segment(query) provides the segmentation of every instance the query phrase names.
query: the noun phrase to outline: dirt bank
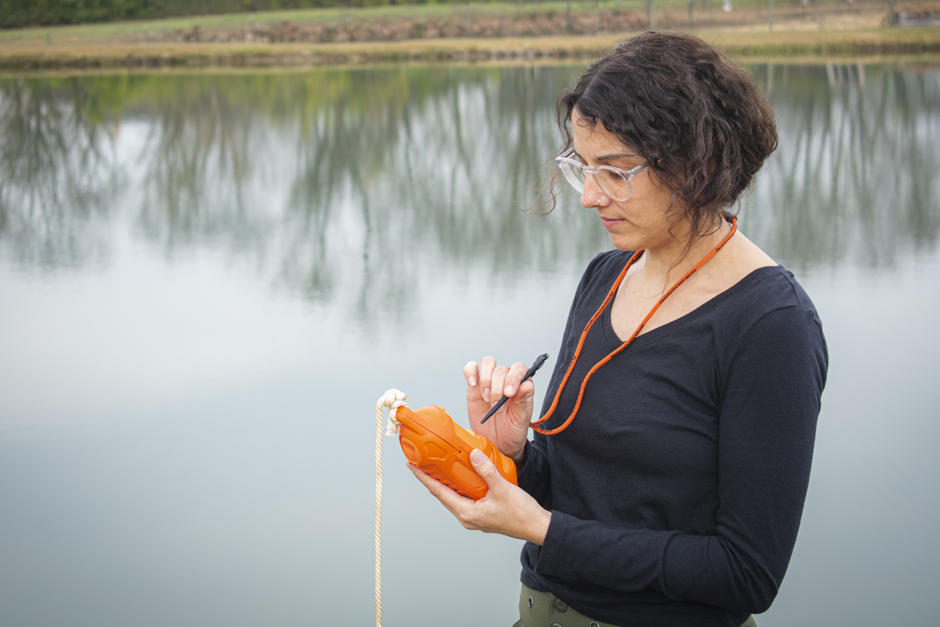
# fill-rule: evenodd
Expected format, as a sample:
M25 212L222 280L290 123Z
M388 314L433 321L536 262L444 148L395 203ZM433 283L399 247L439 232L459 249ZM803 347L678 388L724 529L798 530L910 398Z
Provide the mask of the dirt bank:
M204 26L148 31L142 28L133 34L69 36L67 29L41 39L25 36L0 40L0 68L8 72L87 68L304 66L412 61L469 61L583 59L600 55L618 41L650 27L646 13L628 10L492 12L476 11L470 6L450 14L418 17L405 15L364 19L352 12L337 19ZM740 58L855 57L891 55L940 56L940 27L888 28L886 5L848 3L805 8L783 7L774 16L772 32L768 13L760 14L760 5L727 13L713 8L709 12L661 11L654 16L657 30L691 30Z

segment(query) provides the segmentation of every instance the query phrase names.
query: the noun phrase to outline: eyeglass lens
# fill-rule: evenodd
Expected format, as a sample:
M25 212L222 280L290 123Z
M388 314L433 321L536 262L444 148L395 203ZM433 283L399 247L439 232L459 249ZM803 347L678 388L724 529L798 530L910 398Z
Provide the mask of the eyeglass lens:
M602 191L613 199L621 201L627 200L632 193L631 185L627 178L616 171L600 167L593 174ZM584 171L579 167L567 162L561 162L560 165L565 177L578 192L584 192Z

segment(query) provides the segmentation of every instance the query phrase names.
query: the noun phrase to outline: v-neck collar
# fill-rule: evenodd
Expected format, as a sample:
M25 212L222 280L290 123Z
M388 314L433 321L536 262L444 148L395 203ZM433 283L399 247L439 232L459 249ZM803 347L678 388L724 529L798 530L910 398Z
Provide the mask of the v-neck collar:
M728 300L738 292L752 283L760 280L767 275L787 271L782 265L757 268L727 289L714 296L691 311L676 319L638 336L627 350L634 350L653 343L693 322ZM611 317L612 303L603 312L600 320L604 341L612 349L619 347L625 340L620 338L613 329Z

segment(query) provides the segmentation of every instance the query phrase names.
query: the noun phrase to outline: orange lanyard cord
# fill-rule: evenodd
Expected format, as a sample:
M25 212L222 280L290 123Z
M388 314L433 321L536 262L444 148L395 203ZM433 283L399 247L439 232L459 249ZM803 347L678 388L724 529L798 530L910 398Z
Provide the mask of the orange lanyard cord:
M582 333L573 358L557 391L551 406L545 415L529 425L533 430L544 435L554 435L566 429L574 419L580 407L587 382L594 373L616 355L626 349L636 338L662 304L677 288L715 256L726 244L736 232L736 219L732 217L732 229L719 244L671 287L652 308L629 338L594 366L587 374L582 382L574 409L565 422L555 429L543 429L538 427L553 415L565 386L576 364L590 328L611 302L627 272L636 260L642 255L644 251L637 251L628 262L615 281L602 304L586 325Z

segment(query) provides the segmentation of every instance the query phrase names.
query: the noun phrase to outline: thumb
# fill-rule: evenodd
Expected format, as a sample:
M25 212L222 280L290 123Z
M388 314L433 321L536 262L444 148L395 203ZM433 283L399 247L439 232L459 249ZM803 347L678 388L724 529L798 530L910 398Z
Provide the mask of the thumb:
M499 473L492 461L479 449L472 449L470 456L470 460L476 473L485 481L491 489L500 482L505 481Z

